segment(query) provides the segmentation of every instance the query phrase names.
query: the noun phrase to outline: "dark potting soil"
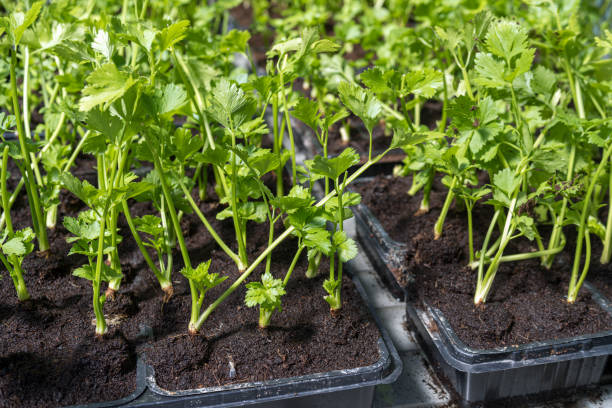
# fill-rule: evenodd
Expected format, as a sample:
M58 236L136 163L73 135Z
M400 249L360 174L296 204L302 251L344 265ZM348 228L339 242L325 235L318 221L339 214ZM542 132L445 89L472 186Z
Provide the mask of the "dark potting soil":
M124 238L119 247L124 276L121 288L104 306L110 332L101 339L95 338L91 300L92 287L89 282L71 275L72 270L87 261L83 256L67 256L70 247L65 240L68 234L61 222L65 215L75 216L86 207L69 192L62 192L57 227L50 235L51 250L45 255L32 254L24 260L25 278L32 300L21 303L17 301L12 281L4 270L0 282L0 407L47 407L115 400L127 396L135 390L137 354L146 351L148 360L156 369L158 384L171 390L286 377L310 373L367 366L378 360L378 330L350 280L345 277L343 283L343 311L337 318L330 315L322 287L325 274L325 260L321 266L322 276L311 280L304 277L306 258L305 253L294 272L283 300L283 313L276 312L268 329L262 330L257 327L258 309L244 306L244 285L230 296L209 318L198 336L186 335L190 306L188 283L178 272L183 265L179 252L174 254L173 280L176 294L167 302L132 238L123 216L119 220L120 235ZM207 299L212 300L238 276L236 268L220 250L194 214L186 214L180 224L194 265L212 258L211 270L230 277L227 281L207 294ZM200 203L200 208L226 242L233 242L232 220L218 221L214 215L221 209L214 200L214 192L209 188L210 200ZM273 251L272 273L281 280L295 252L296 241L289 240ZM250 258L254 259L268 240L267 226L248 223L248 233L252 240ZM14 205L12 216L16 229L31 225L25 196ZM75 173L95 184L94 160L78 160ZM156 212L149 203L129 202L133 217ZM258 280L263 268L258 268L246 281ZM233 362L237 374L231 379L229 375L229 361ZM279 223L276 235L283 229Z
M374 363L379 357L377 342L379 333L360 300L352 283L345 276L343 284L343 309L339 316L331 318L328 304L323 300L324 292L322 288L324 276L309 280L304 275L306 264L304 257L295 271L284 298L282 312L273 315L270 327L261 330L257 325L258 309L244 306L244 286L232 294L203 326L199 336L186 335L186 318L189 314L190 300L185 282L181 282L179 291L164 308L162 315L144 317L162 319L162 326L154 330L155 341L145 348L147 361L154 366L157 384L168 390L178 390L291 377L306 374L366 366ZM216 296L238 276L232 263L221 254L213 259L213 269L231 275L223 286L209 295ZM274 276L283 277L294 251L290 245L277 253L271 269ZM257 271L248 281L258 280L261 271Z
M364 196L363 200L395 238L406 243L408 248L404 273L397 280L409 290L409 299L415 302L426 303L441 310L461 340L472 348L484 349L530 343L543 340L558 339L612 330L612 318L593 301L588 292L582 290L577 301L571 306L565 301L573 257L573 249L569 243L566 250L555 258L555 263L549 271L541 267L539 259L501 264L486 303L476 307L473 302L473 295L476 284L476 271L467 266L469 261L466 212L451 206L446 219L442 236L436 241L433 236L433 227L439 215L446 194L436 180L430 199L431 210L426 214L414 215L422 198L422 193L410 198L406 193L410 180L379 176L370 183L359 187ZM475 249L480 248L492 215L492 206L480 205L475 208L473 216ZM525 239L516 239L507 247L506 254L533 251L537 250L536 244Z

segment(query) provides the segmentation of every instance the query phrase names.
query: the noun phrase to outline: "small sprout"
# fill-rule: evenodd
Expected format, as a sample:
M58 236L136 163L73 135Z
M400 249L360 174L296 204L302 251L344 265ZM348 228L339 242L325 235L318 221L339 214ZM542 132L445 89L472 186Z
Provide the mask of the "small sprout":
M196 294L196 303L191 307L196 309L191 311L193 316L199 316L206 292L225 281L228 277L227 276L219 277L219 273L210 273L209 271L211 260L201 263L195 268L185 267L179 272L195 285ZM191 334L195 334L199 331L192 320L189 325L189 331Z
M11 235L7 230L1 242L2 257L0 259L9 272L14 284L19 300L23 301L30 298L23 276L22 263L26 256L34 250L34 243L35 235L30 227L16 231Z
M246 284L247 292L245 298L245 304L249 307L260 306L259 328L264 328L268 327L272 314L275 310L282 311L281 298L286 292L282 280L274 278L270 273L264 273L261 278L261 282L253 282Z

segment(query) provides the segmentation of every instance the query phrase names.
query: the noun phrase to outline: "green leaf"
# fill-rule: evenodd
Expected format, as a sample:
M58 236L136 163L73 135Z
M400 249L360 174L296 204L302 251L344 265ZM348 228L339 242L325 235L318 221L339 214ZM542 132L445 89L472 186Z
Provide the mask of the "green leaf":
M254 202L250 201L246 202L237 203L238 213L239 218L246 220L250 220L254 221L258 223L262 223L266 221L267 217L267 210L266 206L264 202ZM232 207L228 207L216 214L216 219L221 220L227 219L233 217L233 212Z
M174 133L170 138L169 142L169 147L179 163L185 163L188 158L201 150L203 143L202 139L198 136L193 136L189 128L177 128Z
M339 84L338 89L342 103L354 114L361 118L369 132L372 132L373 128L380 119L382 111L382 105L378 99L369 91L349 82L343 82Z
M119 279L123 277L122 273L110 267L103 262L102 261L101 270L101 275L100 277L102 282L110 282ZM91 265L86 264L78 268L73 271L73 275L93 282L95 279L95 270Z
M507 196L511 196L514 191L520 184L520 179L514 175L514 173L510 168L505 168L494 175L493 180L495 187L504 192Z
M501 58L509 60L527 50L528 44L527 30L514 21L502 19L495 22L490 26L486 36L485 42L488 49L491 53Z
M33 3L30 9L25 14L22 12L16 12L12 14L9 18L9 22L10 28L9 34L12 38L14 46L18 45L26 29L30 27L36 20L41 10L44 3L43 1L38 1Z
M605 38L602 34L602 37L595 37L595 42L599 47L608 49L612 49L612 32L606 29L604 32Z
M355 241L348 237L344 231L336 231L333 236L333 243L335 247L341 262L347 262L352 259L357 255L358 251Z
M245 157L248 165L250 169L254 170L258 178L269 172L278 168L280 164L280 162L277 154L273 153L268 149L257 148L248 152L248 156Z
M81 181L70 173L63 173L60 177L60 181L65 188L71 192L89 206L91 207L94 202L100 195L99 191L86 180Z
M182 86L172 83L164 85L163 89L156 89L154 100L156 111L159 115L169 116L175 113L183 107L188 101L188 96Z
M154 215L148 214L140 217L134 218L134 223L138 231L148 234L155 238L163 236L164 230L161 218Z
M110 62L114 52L114 48L110 40L109 34L105 30L99 29L101 30L97 30L94 40L91 45L93 50L103 55L106 60Z
M219 277L219 273L210 273L209 271L211 260L201 263L195 268L184 268L179 272L196 285L200 291L204 292L220 284L228 278L227 276Z
M419 97L428 98L432 98L435 94L436 91L442 87L442 81L443 77L442 73L431 68L425 68L425 69L408 73L403 76L405 87L403 94L409 93Z
M393 128L394 132L392 138L390 149L405 148L423 143L424 142L443 138L446 134L436 131L423 131L413 132L406 126L399 126L396 124Z
M196 154L193 156L195 160L202 163L211 164L218 166L223 166L228 160L230 156L230 151L222 146L221 145L217 145L216 149L213 150L210 146L204 152Z
M477 53L475 59L475 68L478 75L475 81L479 84L487 87L496 88L502 87L506 85L506 82L504 78L505 65L502 61L496 60L490 53Z
M245 297L245 304L249 307L259 306L264 309L269 310L281 310L281 298L286 292L282 280L274 278L269 272L262 274L261 282L251 282L246 285L247 291Z
M181 20L165 28L161 31L159 35L160 39L160 50L164 51L173 47L177 43L182 40L186 37L186 32L190 24L189 20Z
M119 139L123 125L122 121L117 116L113 115L108 111L102 111L99 109L92 109L87 114L86 127L91 130L97 131L105 136L110 140L114 140ZM106 141L103 137L104 143L104 150L106 150Z
M533 72L534 76L532 84L532 87L536 93L547 95L551 94L554 90L554 86L556 82L556 77L554 72L541 65L538 65Z
M337 179L352 166L358 164L360 159L359 155L351 148L346 148L341 154L333 158L326 158L318 155L313 158L315 159L305 162L312 173L329 178L333 180Z
M108 105L123 96L124 94L135 82L131 77L117 70L116 66L112 63L106 63L98 68L87 77L88 85L83 89L81 98L79 102L79 107L81 111L89 111L94 107L100 105Z
M517 227L529 240L533 240L536 236L537 230L536 232L535 227L534 218L524 215L520 215L522 216L514 217L513 222L515 222Z
M376 66L375 68L371 68L361 73L359 77L363 84L372 90L376 94L380 96L388 96L392 97L397 94L401 86L401 78L396 71L392 70L384 71Z
M319 53L334 52L338 51L340 49L340 45L337 44L330 40L326 39L322 39L315 42L312 47L312 51L315 53Z
M316 227L314 228L307 228L304 235L303 240L303 244L310 249L315 249L324 254L328 256L331 254L332 246L330 239L330 233L327 229L320 227Z
M227 128L234 129L238 128L241 124L250 119L255 109L253 101L245 95L244 91L235 84L224 78L222 78L215 86L211 92L210 105L207 110L210 115L218 122Z
M237 52L244 53L249 40L251 38L251 34L247 31L232 30L222 37L220 44L220 50L225 53L232 53Z
M326 279L323 284L323 287L326 292L332 297L341 284L341 280L330 279ZM325 300L331 303L327 296L326 296Z
M5 255L9 256L13 255L18 256L22 256L26 255L26 250L25 246L21 240L17 238L12 238L6 242L2 245L2 249Z
M321 115L318 108L318 103L314 100L309 99L305 97L300 97L297 104L292 112L292 115L304 123L316 132L318 128L319 118L320 120Z
M68 231L78 238L82 238L88 241L92 241L99 238L100 232L100 224L98 220L94 218L91 211L84 211L79 214L77 218L66 216L63 221L63 224ZM75 240L69 239L73 241Z
M79 277L90 281L94 281L95 277L95 273L92 267L91 266L87 264L75 269L72 274L73 274L73 276Z
M307 189L300 185L294 185L287 196L279 197L275 197L271 200L271 204L285 213L291 213L301 208L306 208L310 206L314 200Z

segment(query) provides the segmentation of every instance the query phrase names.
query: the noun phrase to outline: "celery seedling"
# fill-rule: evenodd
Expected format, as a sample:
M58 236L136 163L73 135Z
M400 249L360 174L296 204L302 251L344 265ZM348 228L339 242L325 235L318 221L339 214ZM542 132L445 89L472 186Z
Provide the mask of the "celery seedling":
M22 264L25 257L33 251L34 247L33 241L35 237L33 231L29 227L24 229L12 232L7 229L0 243L1 246L0 259L12 278L17 294L19 300L24 301L30 298L23 276ZM11 221L7 217L7 223Z
M328 201L324 207L330 220L334 225L333 229L329 279L324 282L324 289L328 294L324 299L329 303L331 311L335 312L341 308L341 291L343 264L357 255L357 247L353 240L349 238L344 231L344 220L348 218L350 211L348 207L359 203L360 197L357 193L345 193L348 169L359 163L359 156L352 148L347 148L338 156L334 158L324 158L318 155L311 161L307 162L310 172L317 176L326 177L332 181L335 187L336 196ZM338 257L338 264L336 273L334 258L336 253Z
M1 202L3 210L6 227L2 241L2 251L0 254L0 259L9 273L13 281L19 300L28 300L29 294L23 276L21 265L24 257L32 251L33 247L30 243L33 237L33 232L29 228L15 233L12 223L10 212L11 205L7 187L9 146L8 145L3 148L2 163L2 167L0 170L0 186Z
M107 327L103 309L106 298L104 294L100 295L100 282L110 282L123 276L103 262L103 256L110 253L114 249L111 245L111 233L106 228L106 211L98 215L94 210L80 212L77 218L69 217L64 217L64 227L75 236L67 238L67 242L73 244L69 254L84 254L88 259L88 263L72 271L73 275L91 281L93 286L93 305L95 317L95 332L98 337L106 333Z
M34 174L33 164L31 159L29 143L24 126L30 126L30 123L23 123L21 113L20 105L18 99L18 94L16 73L17 63L17 50L22 37L26 29L32 25L36 20L41 10L43 3L42 1L35 2L27 13L15 12L9 17L3 19L4 26L8 28L7 33L11 44L10 55L10 79L13 109L14 117L16 122L21 158L23 165L19 166L23 173L28 200L31 211L32 221L35 234L38 241L38 249L42 252L49 249L45 218L39 191Z

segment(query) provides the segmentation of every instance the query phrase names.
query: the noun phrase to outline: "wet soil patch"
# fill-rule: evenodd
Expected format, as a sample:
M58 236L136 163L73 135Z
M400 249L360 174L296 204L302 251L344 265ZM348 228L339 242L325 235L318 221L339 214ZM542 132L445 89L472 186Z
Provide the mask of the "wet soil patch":
M556 256L554 266L549 271L541 267L539 259L501 264L486 303L479 306L474 306L473 297L476 284L476 271L467 266L469 260L466 212L452 205L446 220L442 236L436 241L433 236L433 227L439 215L446 193L436 181L431 197L431 210L424 215L414 216L422 197L420 193L411 198L405 193L410 184L408 179L398 179L379 176L368 185L360 186L366 205L372 205L373 212L394 237L406 243L408 249L405 260L405 268L398 281L408 289L409 301L428 304L441 310L461 340L472 348L483 349L531 343L537 341L568 338L574 336L612 330L612 318L593 301L584 288L572 306L565 301L573 257L571 228L567 228L568 242L565 251ZM480 248L492 216L492 206L480 205L474 209L474 241L476 250ZM505 254L523 253L537 250L536 242L516 238L507 248ZM547 243L546 231L542 230L543 238Z

